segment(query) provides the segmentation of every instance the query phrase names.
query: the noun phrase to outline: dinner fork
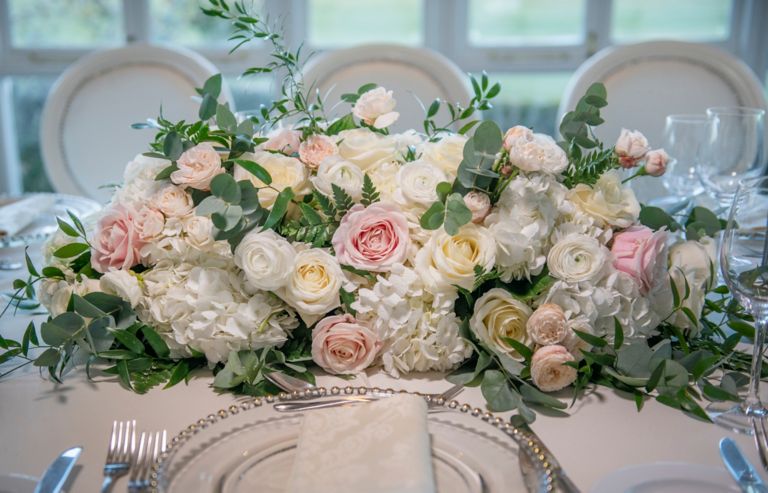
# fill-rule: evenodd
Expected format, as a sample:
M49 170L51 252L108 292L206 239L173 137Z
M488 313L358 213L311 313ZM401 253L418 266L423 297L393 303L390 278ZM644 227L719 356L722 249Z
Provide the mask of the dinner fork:
M165 451L167 436L166 429L160 432L150 433L142 432L139 439L138 449L132 458L131 472L128 489L129 493L137 493L148 491L150 487L150 479L153 465L157 460L160 454Z
M768 472L768 431L766 430L765 419L760 417L756 417L752 419L752 427L754 439L763 468Z
M106 493L111 491L114 480L126 474L130 468L131 456L135 447L135 437L136 420L128 421L114 421L109 443L107 456L103 472L104 478L101 489L101 493Z

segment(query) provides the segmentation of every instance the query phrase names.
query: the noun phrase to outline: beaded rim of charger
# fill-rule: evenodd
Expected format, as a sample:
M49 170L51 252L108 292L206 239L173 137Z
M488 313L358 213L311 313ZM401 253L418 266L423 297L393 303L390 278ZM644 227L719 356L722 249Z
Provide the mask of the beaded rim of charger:
M162 452L153 466L150 481L150 491L159 492L159 472L175 450L199 432L220 421L243 412L259 408L266 404L306 400L333 396L379 394L391 395L398 394L409 394L421 396L430 404L445 407L477 418L499 429L513 439L534 463L534 467L540 471L544 478L543 484L547 492L554 492L557 470L556 462L545 451L538 439L490 412L455 400L447 400L427 394L389 388L383 389L377 387L351 386L342 387L335 386L328 389L321 387L299 391L287 392L250 399L245 402L231 405L196 421L188 426L171 439L169 446Z

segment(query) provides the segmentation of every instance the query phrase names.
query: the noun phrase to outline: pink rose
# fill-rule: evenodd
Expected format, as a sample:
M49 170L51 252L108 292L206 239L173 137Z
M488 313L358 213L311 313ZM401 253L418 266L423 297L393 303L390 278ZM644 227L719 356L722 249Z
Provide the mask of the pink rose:
M463 200L468 209L472 212L472 222L476 224L482 223L485 218L489 213L491 208L491 202L489 196L482 192L472 190L463 197Z
M299 145L299 159L303 162L311 169L317 169L323 160L328 157L338 153L338 148L335 142L328 137L323 135L312 135Z
M618 157L620 163L623 168L627 169L635 167L650 149L646 138L640 131L631 131L626 129L622 129L619 137L615 145L614 150Z
M531 361L531 377L535 385L541 390L545 392L551 392L563 389L575 381L577 376L576 369L564 363L575 362L574 356L570 354L566 348L560 345L550 345L539 348L534 354Z
M395 263L401 263L405 260L410 241L408 223L406 217L393 205L379 202L371 205L366 208L359 204L353 206L343 218L332 239L332 244L339 263L350 265L356 268L376 272L387 272Z
M649 292L665 268L667 256L667 248L666 244L667 232L663 230L655 232L644 226L633 226L614 236L613 244L611 250L614 257L614 267L618 270L629 274L639 286L641 294L645 295Z
M146 242L155 238L161 234L165 226L165 218L161 212L151 207L143 206L134 217L134 226L141 240Z
M91 264L96 271L103 273L113 270L128 269L139 263L140 257L139 251L144 244L140 237L134 221L134 214L131 210L119 205L109 210L99 221L92 243Z
M225 171L221 164L221 158L217 152L210 143L201 143L189 149L182 154L177 161L177 165L178 169L172 173L170 177L172 182L180 186L206 191L210 191L210 184L212 179Z
M301 132L299 131L288 129L280 129L273 132L268 135L269 139L260 147L264 150L279 152L289 155L295 154L299 151Z
M312 357L315 363L328 372L334 374L349 374L359 372L370 366L377 354L382 344L376 335L367 327L359 322L350 314L327 317L318 322L312 333Z
M647 174L657 177L662 175L665 173L667 164L669 158L664 149L657 149L648 152L646 155L646 159L644 167Z

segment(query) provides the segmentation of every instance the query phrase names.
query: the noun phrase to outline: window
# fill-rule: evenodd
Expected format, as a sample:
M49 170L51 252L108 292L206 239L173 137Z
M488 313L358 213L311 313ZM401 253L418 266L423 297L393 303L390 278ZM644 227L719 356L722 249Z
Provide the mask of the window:
M765 81L768 77L768 37L764 36L764 19L768 17L768 3L761 0L267 0L245 0L284 27L287 40L295 47L303 43L306 52L352 46L363 43L400 43L431 48L453 60L464 72L488 71L492 79L501 81L503 89L489 115L504 125L524 124L541 132L554 133L559 98L572 74L592 53L611 45L663 38L710 43L743 58ZM230 26L222 20L208 18L199 11L197 0L0 0L0 89L12 85L12 90L0 90L0 137L15 136L14 156L0 148L0 192L51 189L43 171L38 140L41 112L45 98L56 77L86 52L133 42L169 43L190 47L206 56L223 72L239 111L254 110L274 96L279 84L271 74L244 78L237 77L246 68L267 61L266 43L253 43L231 56L227 54L234 42L227 41ZM2 176L9 166L21 167L20 183L11 183Z

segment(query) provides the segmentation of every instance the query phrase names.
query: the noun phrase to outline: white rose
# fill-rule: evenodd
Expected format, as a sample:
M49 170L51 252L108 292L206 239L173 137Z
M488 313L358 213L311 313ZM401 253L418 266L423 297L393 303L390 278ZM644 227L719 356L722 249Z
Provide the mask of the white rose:
M73 293L82 296L92 292L100 291L99 281L94 279L86 278L79 281L71 282L62 280L48 279L44 279L39 286L37 290L37 296L43 306L48 309L51 317L55 317L67 311L68 305Z
M443 228L434 231L427 242L416 255L415 268L424 281L428 289L434 294L447 290L453 290L452 285L457 285L470 290L475 278L474 266L479 266L489 272L493 267L495 262L496 245L493 236L486 228L471 223L463 226L457 234L453 236L448 235Z
M392 136L387 136L376 133L364 128L341 131L338 136L338 152L345 159L355 164L364 171L372 168L385 162L397 160L397 143Z
M186 191L179 187L174 185L167 185L156 193L149 205L155 208L161 212L167 217L181 217L190 213L193 208L193 202L191 197Z
M261 206L265 208L272 208L279 192L290 186L296 196L304 195L310 191L308 171L301 161L295 158L270 152L259 151L251 154L247 153L243 155L242 159L250 160L258 163L269 173L272 179L271 188L265 188L266 184L262 182L252 174L236 164L234 171L234 177L237 181L244 180L249 180L255 187L260 189L258 195Z
M395 193L395 200L403 209L411 211L421 211L425 210L438 199L436 188L438 183L449 180L442 170L428 163L421 161L414 161L401 166L396 178L397 186Z
M310 179L315 188L324 195L331 197L333 196L332 185L335 184L343 189L357 202L361 199L364 174L362 170L354 164L338 156L332 156L324 159L317 170L317 175Z
M106 273L100 278L99 283L101 291L117 296L129 302L132 307L136 307L141 300L143 295L137 277L129 271L123 270L115 270Z
M598 227L602 227L606 224L620 228L627 228L636 222L640 212L640 206L632 190L621 183L621 176L617 170L612 170L603 174L598 180L593 187L583 184L576 185L569 193L569 200L583 212L593 217L599 221Z
M682 301L682 306L691 310L698 318L701 314L707 291L711 286L716 266L715 254L716 246L715 241L707 236L698 241L686 241L675 244L669 250L669 275L682 299L687 281L690 292L688 297ZM670 322L679 327L697 332L699 328L694 326L685 314L681 311L677 311Z
M192 215L183 221L183 229L186 236L187 243L196 248L202 250L206 249L214 244L213 231L213 224L210 218L203 216Z
M473 314L469 321L470 328L482 343L492 351L509 356L522 362L523 357L503 339L508 338L530 347L533 345L526 328L527 322L531 314L531 309L524 303L513 296L503 288L493 288L484 294L476 301Z
M508 159L510 164L524 171L533 172L538 171L554 175L558 174L565 170L568 165L568 161L567 156L563 150L555 141L552 137L544 134L533 134L531 141L524 138L511 139L511 144L508 150L509 154Z
M354 105L353 110L353 114L362 120L367 124L379 129L388 127L398 119L399 113L393 111L396 105L396 101L393 97L393 91L388 91L382 87L378 87L362 94Z
M252 231L247 234L235 249L234 256L234 262L243 272L248 283L257 289L268 291L274 291L285 286L293 271L296 253L292 244L272 230L258 231Z
M217 152L210 143L201 143L189 149L182 154L177 161L177 165L178 169L171 174L170 178L173 183L181 186L206 191L210 190L210 184L212 179L217 175L225 172L221 165L221 158Z
M609 251L594 238L590 236L581 234L571 234L562 239L552 246L547 257L547 265L552 276L567 282L593 281L600 277L609 258Z
M335 258L324 250L311 248L297 253L294 258L294 266L288 278L287 284L276 293L297 311L306 324L310 325L334 308L340 306L339 292L344 280L344 276L340 266Z
M465 143L468 139L465 135L451 134L435 142L426 142L420 146L421 160L433 164L452 177L456 177L457 169L463 158L463 151Z
M575 359L565 347L558 345L540 347L533 355L531 363L531 377L535 385L541 390L545 392L551 392L563 389L575 381L577 376L576 369L565 364L566 363L575 361Z

